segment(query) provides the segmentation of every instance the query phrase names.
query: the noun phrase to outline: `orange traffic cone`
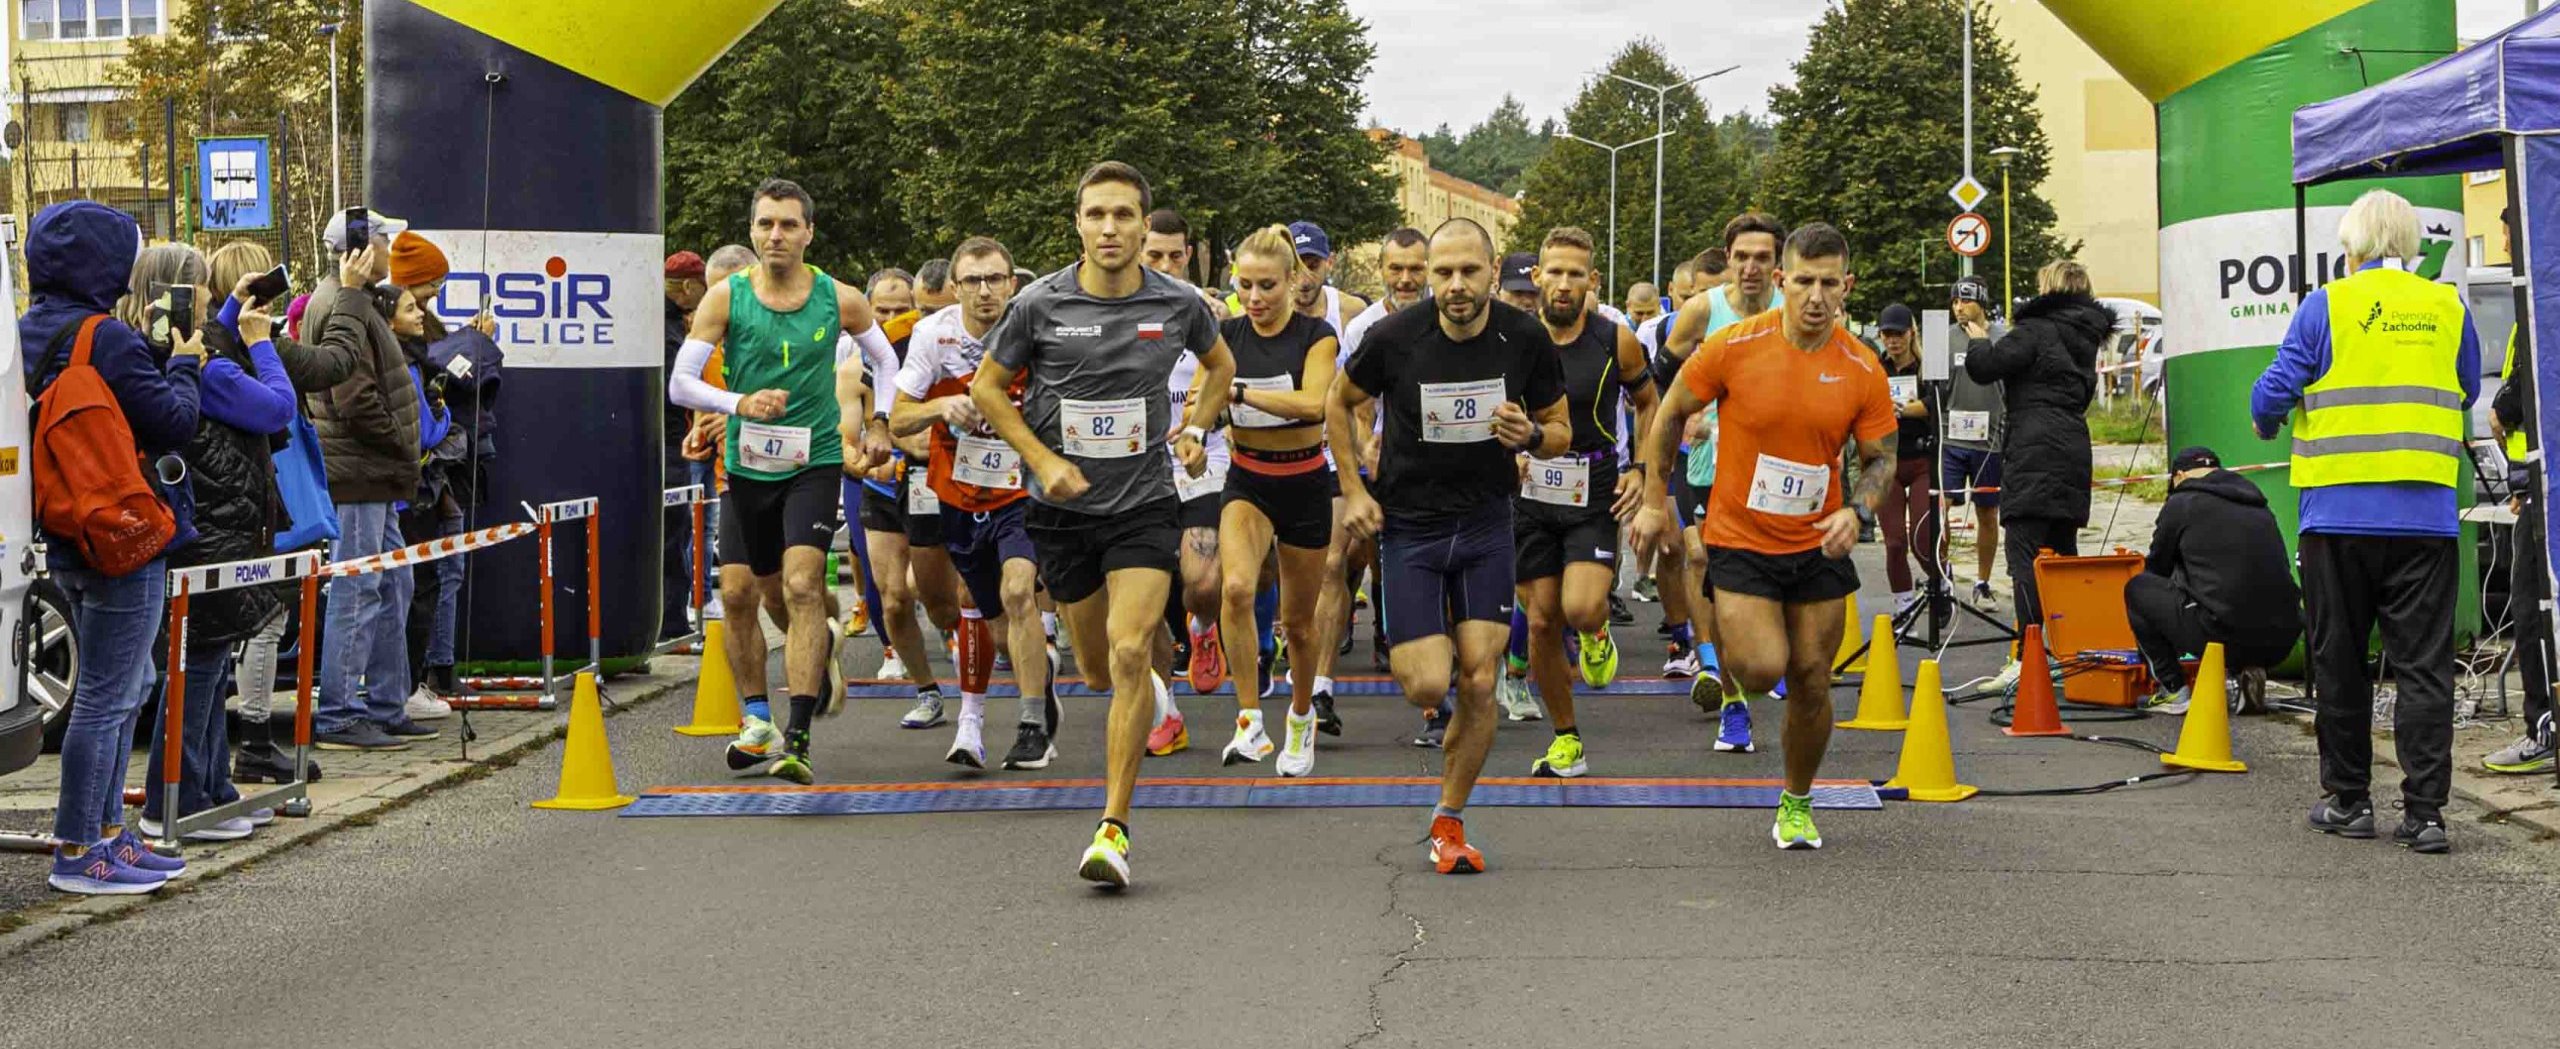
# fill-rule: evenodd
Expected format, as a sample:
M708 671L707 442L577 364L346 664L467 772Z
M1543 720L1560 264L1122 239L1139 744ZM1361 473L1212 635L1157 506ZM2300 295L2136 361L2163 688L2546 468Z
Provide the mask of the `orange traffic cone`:
M1922 660L1917 671L1911 705L1909 729L1905 735L1896 774L1885 786L1903 788L1909 800L1929 802L1958 802L1976 794L1979 788L1956 781L1939 666L1935 660Z
M705 622L702 643L703 649L690 723L674 727L676 733L691 736L732 736L740 731L743 713L725 650L725 620L710 619Z
M1904 710L1898 658L1890 616L1877 615L1867 651L1868 670L1861 684L1858 708L1854 719L1838 723L1839 728L1866 730L1897 731L1905 729L1909 723Z
M558 788L553 798L531 803L534 808L558 810L591 811L611 809L629 805L636 799L618 792L599 696L593 671L581 671L575 679Z
M2246 764L2231 757L2224 645L2217 642L2207 644L2198 666L2176 751L2161 757L2165 766L2214 772L2247 772Z
M1856 597L1853 593L1846 598L1844 608L1844 629L1839 648L1833 660L1835 673L1864 673L1869 665L1866 655L1861 651L1856 628L1859 621L1859 610Z
M2029 624L2024 629L2022 643L2022 665L2011 713L2012 724L2003 730L2008 736L2067 736L2073 733L2061 723L2040 625Z

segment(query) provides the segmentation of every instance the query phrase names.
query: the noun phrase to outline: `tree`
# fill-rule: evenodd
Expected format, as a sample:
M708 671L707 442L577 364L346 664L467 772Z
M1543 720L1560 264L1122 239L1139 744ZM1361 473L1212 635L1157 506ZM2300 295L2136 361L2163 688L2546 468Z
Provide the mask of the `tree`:
M893 193L923 242L946 246L969 234L995 235L1035 270L1064 265L1079 252L1070 217L1074 184L1088 166L1104 158L1130 162L1149 178L1158 205L1179 208L1214 250L1233 244L1253 227L1304 218L1323 224L1338 246L1380 236L1397 222L1382 143L1369 138L1358 117L1365 104L1360 89L1375 52L1342 0L1167 0L1139 5L1090 0L917 0L906 8L904 72L889 85L888 98L910 164Z
M1663 122L1673 135L1665 140L1661 274L1666 279L1676 263L1715 243L1724 223L1753 200L1757 159L1750 135L1738 133L1749 124L1718 123L1692 88L1670 92ZM1586 229L1602 247L1601 271L1608 274L1610 155L1602 149L1559 139L1525 171L1521 218L1511 231L1509 250L1532 251L1552 226L1574 225ZM1619 152L1615 286L1604 290L1614 302L1628 285L1653 277L1653 146L1643 146ZM1610 146L1637 141L1656 134L1655 96L1601 75L1587 82L1567 111L1562 130ZM1651 39L1639 39L1615 54L1607 71L1648 83L1675 83L1688 78Z
M886 84L903 64L898 39L903 19L882 5L852 4L837 0L787 0L666 108L663 121L666 235L671 250L681 247L707 255L718 245L746 240L752 190L767 177L790 178L809 191L818 207L809 261L844 280L858 283L878 268L894 265L912 269L927 257L947 253L948 244L919 238L892 188L915 163L885 106Z
M1851 245L1851 266L1858 278L1851 305L1854 315L1871 317L1887 303L1901 301L1917 307L1945 303L1957 259L1944 245L1944 230L1956 211L1946 192L1962 174L1962 11L1943 0L1843 0L1817 22L1793 84L1771 91L1778 143L1766 181L1769 205L1790 225L1821 219L1840 228ZM2049 170L2050 146L2041 130L2035 93L2017 75L2013 50L2000 38L1987 6L1975 4L1974 43L1976 171L1992 194L1978 210L1991 222L1996 240L1976 270L1997 281L2001 256L1996 238L2002 222L1998 167L1988 152L1999 145L2022 149L2010 164L2017 274L2028 275L2045 262L2077 251L2053 236L2054 207L2036 192Z
M1424 147L1435 169L1510 195L1521 191L1523 172L1547 150L1556 128L1552 119L1533 129L1523 105L1508 93L1490 116L1461 135L1454 135L1446 124L1417 139Z
M173 101L182 171L193 171L192 142L205 134L277 135L280 113L286 126L286 141L274 144L273 181L289 188L286 198L297 244L284 246L276 235L268 238L299 274L334 272L334 260L323 259L316 233L331 206L330 38L315 31L324 24L338 23L340 123L347 132L343 170L352 204L362 183L364 59L360 4L328 0L266 0L251 4L177 4L164 34L130 38L125 58L107 70L107 81L127 91L126 119L111 124L127 146L165 153L171 126L164 116ZM196 223L181 215L182 227L192 229Z

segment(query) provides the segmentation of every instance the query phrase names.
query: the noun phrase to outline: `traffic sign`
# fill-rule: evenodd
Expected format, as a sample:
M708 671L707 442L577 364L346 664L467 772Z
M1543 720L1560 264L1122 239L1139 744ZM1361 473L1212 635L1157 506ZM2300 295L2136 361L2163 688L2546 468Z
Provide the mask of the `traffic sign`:
M1953 251L1968 258L1981 256L1986 249L1990 235L1990 228L1987 220L1980 214L1969 211L1956 216L1950 223L1946 232L1946 242Z
M1989 196L1989 190L1970 175L1966 175L1948 191L1949 196L1963 211L1970 212L1975 210L1979 204Z

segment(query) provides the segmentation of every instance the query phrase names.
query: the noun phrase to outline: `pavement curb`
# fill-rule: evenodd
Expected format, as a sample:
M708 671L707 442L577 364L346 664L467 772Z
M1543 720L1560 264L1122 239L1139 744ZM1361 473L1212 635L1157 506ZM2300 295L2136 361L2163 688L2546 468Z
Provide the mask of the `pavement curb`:
M199 887L236 870L303 845L353 824L401 807L445 787L477 779L511 764L565 736L569 710L564 702L555 716L486 742L486 755L470 762L446 765L420 776L398 780L381 793L362 796L328 812L301 819L282 818L246 843L197 859L191 857L186 877L159 892L139 896L67 897L0 915L0 920L23 923L0 935L0 959L8 958L93 924L119 920L151 904L187 897ZM685 669L668 667L651 674L607 685L624 695L609 696L608 719L616 719L669 695L688 692L694 682L691 657L682 657Z
M2560 839L2560 790L2554 790L2550 774L2523 776L2493 776L2463 764L2458 756L2454 764L2451 793L2456 799L2474 804L2484 810L2478 820L2483 823L2513 825L2530 829L2539 840ZM2374 754L2377 765L2400 768L2389 742L2395 737L2389 731L2377 730L2372 734L2377 742ZM2308 733L2313 729L2313 715L2285 712L2277 715Z

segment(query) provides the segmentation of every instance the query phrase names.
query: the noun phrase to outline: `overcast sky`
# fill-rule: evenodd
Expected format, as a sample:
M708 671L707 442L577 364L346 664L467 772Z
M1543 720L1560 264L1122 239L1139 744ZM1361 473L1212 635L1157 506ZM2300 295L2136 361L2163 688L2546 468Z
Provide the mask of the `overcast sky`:
M1623 43L1648 34L1664 44L1673 63L1692 75L1738 65L1738 69L1701 85L1711 109L1720 114L1742 109L1765 112L1769 87L1792 79L1791 67L1828 0L1753 0L1749 4L1667 0L1580 0L1562 5L1549 0L1347 0L1353 13L1368 21L1378 55L1366 86L1371 116L1384 125L1420 135L1445 122L1460 132L1483 118L1507 91L1519 97L1534 121L1560 116L1587 78L1596 74ZM2465 40L2486 36L2522 16L2525 0L2457 0L2459 32Z

